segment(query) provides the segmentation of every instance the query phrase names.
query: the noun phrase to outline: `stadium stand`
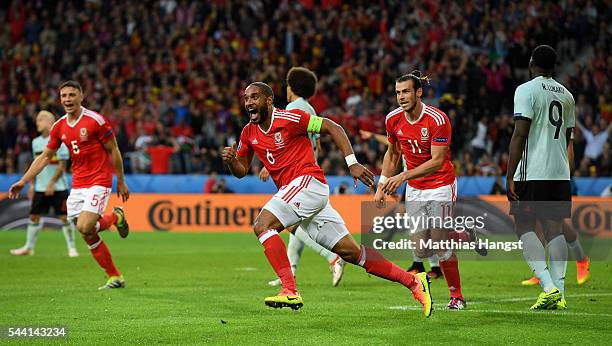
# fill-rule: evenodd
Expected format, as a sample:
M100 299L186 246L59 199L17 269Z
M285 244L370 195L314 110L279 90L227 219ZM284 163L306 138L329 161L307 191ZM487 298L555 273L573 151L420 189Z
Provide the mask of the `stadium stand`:
M241 92L250 81L266 81L275 89L279 108L285 105L284 75L291 66L304 65L316 71L320 82L316 95L310 100L318 113L333 118L347 129L360 162L368 162L378 174L385 147L372 140L361 140L358 129L383 133L385 113L395 108L394 78L417 67L432 77L432 87L425 91L425 102L444 109L453 123L453 155L459 175L496 176L505 174L508 147L513 126L512 109L514 87L528 78L527 68L530 51L538 44L547 43L557 48L561 59L558 80L569 87L577 102L576 113L584 128L576 133L575 176L612 176L612 161L610 157L612 106L610 85L612 32L607 28L612 16L606 1L466 2L462 9L454 2L427 0L417 7L416 2L394 1L377 2L326 0L232 2L221 0L205 2L171 1L13 1L0 4L0 173L22 172L31 159L30 141L36 134L34 118L40 108L62 114L56 89L61 80L71 78L81 81L87 95L86 105L103 113L114 124L128 173L225 173L219 154L220 147L235 141L246 119L241 108ZM322 166L327 174L346 175L344 163L330 141L323 141Z

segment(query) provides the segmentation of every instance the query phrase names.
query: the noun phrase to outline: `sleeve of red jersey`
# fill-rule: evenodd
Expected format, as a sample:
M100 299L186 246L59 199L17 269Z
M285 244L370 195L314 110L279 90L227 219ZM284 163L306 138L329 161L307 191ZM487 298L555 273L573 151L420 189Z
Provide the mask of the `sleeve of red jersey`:
M450 146L452 129L448 118L444 115L443 120L444 120L442 124L437 123L433 125L431 136L431 146Z
M391 127L391 123L390 121L386 121L385 124L386 131L387 133L387 137L390 144L393 144L397 142L397 140L395 136L395 133Z
M246 126L241 133L237 148L237 155L243 157L247 156L247 157L253 154L253 149L251 148L249 139L247 135Z
M299 109L292 109L291 111L292 115L289 116L292 118L299 117L299 121L297 123L297 129L299 133L307 133L311 117L308 113Z
M112 127L106 118L103 117L104 121L104 123L103 124L98 126L96 134L97 139L101 142L104 143L113 138L114 138L114 135Z
M61 140L59 132L59 126L55 126L58 124L56 122L52 127L50 131L49 140L47 146L47 148L54 150L58 150L61 145Z

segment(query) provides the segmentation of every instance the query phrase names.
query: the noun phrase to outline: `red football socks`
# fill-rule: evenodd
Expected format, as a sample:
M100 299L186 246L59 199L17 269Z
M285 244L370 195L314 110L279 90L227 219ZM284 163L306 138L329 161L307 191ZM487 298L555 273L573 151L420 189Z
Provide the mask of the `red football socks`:
M105 230L111 227L117 220L117 216L115 213L111 212L102 216L98 221L98 232L104 231Z
M440 260L440 267L443 273L450 291L450 296L454 298L459 298L463 299L461 288L461 284L459 271L458 266L458 261L457 257L454 252L451 257L444 261Z
M395 282L397 282L412 290L418 285L418 281L414 275L408 272L386 259L379 253L373 249L361 246L361 254L359 260L359 264L364 267L369 274Z
M96 239L91 241L86 241L88 244L91 252L93 256L100 266L104 269L108 276L119 276L120 274L115 266L110 253L105 243L96 234Z
M278 276L281 280L283 288L293 291L296 291L296 285L289 260L287 256L287 252L285 244L276 230L269 230L262 233L257 237L264 247L264 252L269 262Z

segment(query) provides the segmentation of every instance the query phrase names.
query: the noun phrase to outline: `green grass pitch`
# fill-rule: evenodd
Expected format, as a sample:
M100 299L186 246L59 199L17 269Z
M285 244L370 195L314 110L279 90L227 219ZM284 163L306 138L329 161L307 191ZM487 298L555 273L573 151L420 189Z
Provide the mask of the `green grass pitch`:
M539 288L520 286L520 280L530 274L525 262L460 262L464 293L469 304L466 311L445 311L448 293L444 280L433 280L434 309L431 319L425 319L409 292L401 286L367 275L362 268L348 266L340 287L333 288L325 260L305 248L298 274L298 284L306 305L299 311L270 309L264 306L263 298L278 291L266 285L274 276L265 259L261 246L252 234L211 234L133 233L126 239L120 239L116 234L108 233L103 236L127 282L127 289L100 291L96 290L106 279L82 241L77 242L82 257L73 259L66 256L65 244L60 232L45 231L40 233L35 256L11 257L7 250L23 245L25 235L21 232L0 232L0 326L66 325L70 337L56 341L77 344L337 344L523 344L608 344L612 335L612 273L608 262L592 262L592 280L580 288L575 281L575 263L568 263L567 290L569 310L562 312L532 312L527 310L539 293ZM9 340L2 336L0 344L50 343L43 339Z

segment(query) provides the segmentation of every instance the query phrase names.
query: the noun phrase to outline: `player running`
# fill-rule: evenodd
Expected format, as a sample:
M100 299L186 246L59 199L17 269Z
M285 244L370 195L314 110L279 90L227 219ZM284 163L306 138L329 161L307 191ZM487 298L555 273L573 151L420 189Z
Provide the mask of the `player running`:
M515 229L523 245L523 256L544 289L530 309L566 309L567 305L564 296L564 281L566 270L568 251L562 228L563 219L571 217L571 198L570 175L567 150L572 132L575 125L575 105L573 96L565 87L552 78L557 57L555 50L548 45L540 45L533 50L529 66L531 80L517 87L514 98L515 127L510 145L510 154L507 175L507 194L515 220ZM546 262L544 246L535 232L537 221L541 224L544 237L548 243L548 268Z
M22 178L9 188L9 198L17 198L26 183L32 181L50 162L62 143L69 148L73 172L72 189L67 200L67 218L72 221L76 220L76 226L98 264L104 269L109 277L106 284L98 289L125 288L125 281L113 262L110 252L98 233L115 224L122 239L128 236L129 228L123 210L117 206L111 213L103 215L111 193L113 166L117 177L117 193L125 203L130 196L124 177L122 159L111 126L102 115L82 107L83 93L80 84L75 81L66 81L61 84L59 88L61 102L66 114L52 125L50 132L49 141L42 154L37 157Z
M396 95L399 107L387 115L385 122L389 144L383 160L383 166L375 197L378 206L383 206L387 195L393 195L404 182L408 181L406 189L406 212L408 216L444 217L451 215L456 197L456 179L453 166L450 160L451 124L445 113L434 107L424 104L421 100L423 89L423 81L427 81L427 77L422 77L418 70L396 79ZM462 292L457 257L452 249L437 249L439 264L450 291L450 299L447 309L462 310L466 305ZM421 240L443 241L448 239L448 230L428 228L415 230L412 240L419 244ZM432 250L417 246L415 250L417 256L421 258L431 257ZM399 170L402 154L405 160L407 169L396 175Z
M244 98L245 107L250 117L250 123L245 126L241 134L238 150L235 145L223 149L222 158L234 176L241 178L247 174L254 154L258 157L270 173L279 190L266 204L254 223L254 231L264 248L264 252L270 264L281 279L282 287L279 295L265 298L265 305L276 308L288 307L299 309L304 301L298 292L283 240L277 233L290 226L299 224L316 242L342 257L347 262L364 267L368 273L399 283L410 289L415 297L423 306L423 313L428 317L433 309L429 286L429 280L425 273L414 275L404 271L372 249L358 246L348 231L342 219L329 203L329 188L323 173L315 160L308 133L329 134L345 156L351 175L357 184L358 179L368 186L373 186L373 174L357 162L350 143L342 127L332 121L297 110L280 110L273 106L273 91L266 83L254 82L246 88Z
M75 229L73 224L67 220L66 209L66 200L68 196L68 183L65 176L66 162L70 157L67 149L63 144L46 167L38 174L30 185L28 195L32 199L28 225L26 231L27 235L26 244L21 248L9 250L12 255L33 255L38 233L44 227L41 218L41 214L47 214L52 206L56 217L62 221L62 232L67 243L69 257L78 257L78 252L75 245ZM36 126L40 135L32 140L32 149L34 157L40 156L47 145L50 131L55 119L53 114L44 110L37 113Z
M289 242L287 246L287 254L293 275L295 276L300 258L305 245L306 245L327 260L332 277L332 284L335 288L339 283L343 275L345 263L340 257L317 243L311 239L303 228L296 225L289 228ZM289 70L286 78L287 86L287 100L289 103L286 108L287 110L298 109L303 111L312 116L317 116L314 108L308 103L307 99L313 96L316 90L317 78L315 73L304 67L294 67ZM320 149L320 134L309 133L308 136L315 155L315 160L317 160ZM269 177L269 171L264 167L260 173L260 178L265 182ZM280 278L268 282L272 286L277 286L281 284Z

